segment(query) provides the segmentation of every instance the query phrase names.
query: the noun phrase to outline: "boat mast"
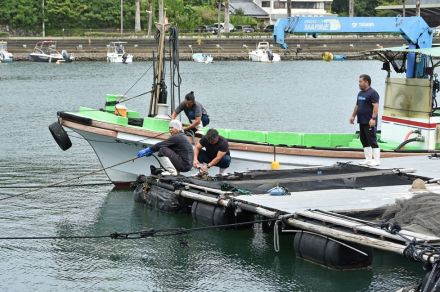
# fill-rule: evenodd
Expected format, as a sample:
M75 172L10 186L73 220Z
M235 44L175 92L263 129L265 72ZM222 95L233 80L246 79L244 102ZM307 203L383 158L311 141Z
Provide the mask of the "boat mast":
M150 108L149 116L167 116L167 106L166 89L164 77L164 71L165 37L165 33L168 29L170 25L168 21L164 12L164 4L163 0L159 0L159 22L155 24L159 32L158 59L155 70L156 74L154 78L155 81L153 85L152 100L154 100L153 104L153 108Z

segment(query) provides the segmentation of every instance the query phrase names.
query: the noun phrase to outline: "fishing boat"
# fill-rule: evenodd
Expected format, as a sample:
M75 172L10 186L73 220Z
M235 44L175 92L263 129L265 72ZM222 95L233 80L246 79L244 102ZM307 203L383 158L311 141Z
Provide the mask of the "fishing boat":
M13 54L7 51L7 42L1 41L0 42L0 63L9 63L13 61Z
M249 59L254 62L277 62L281 61L280 55L271 51L269 42L259 42L255 50L249 52Z
M133 61L133 57L132 55L125 52L125 50L124 46L127 42L111 42L107 47L107 62L114 63L132 63Z
M62 50L61 53L57 51L56 41L48 40L40 41L36 44L33 52L29 54L29 59L35 62L47 62L52 63L67 62L71 62L74 60L74 56L70 54L65 50Z
M213 62L213 58L210 54L200 53L194 53L192 56L192 60L197 63L207 63L205 64L211 63Z
M138 175L147 173L150 165L158 166L154 157L145 157L121 164L120 162L132 159L140 149L157 143L169 137L168 130L169 116L174 108L179 97L180 85L177 29L171 28L162 15L159 25L158 52L156 56L152 88L148 116L142 118L139 112L131 109L117 110L128 98L123 95L107 94L103 103L104 107L100 109L81 107L77 112L58 112L58 121L49 126L54 139L63 150L69 149L72 144L64 128L69 129L81 135L92 147L110 180L118 187L125 187L135 180ZM440 57L440 48L424 49L398 48L389 48L371 52L383 58L383 67L389 74L386 80L385 98L379 144L383 158L424 155L440 150L440 111L435 102L435 96L440 87L433 67L440 66L440 61L419 74L430 78L399 78L390 76L391 68L400 73L404 72L397 64L396 55L406 58L415 55L420 59ZM332 165L337 162L351 161L364 158L363 150L358 133L311 133L224 129L218 129L219 133L229 141L233 162L228 171L241 171L277 168L279 163L284 168L294 168L306 166ZM165 33L170 30L170 61L172 65L170 86L166 87L165 74ZM198 137L188 136L189 141L194 144L198 142ZM277 41L284 41L279 36Z

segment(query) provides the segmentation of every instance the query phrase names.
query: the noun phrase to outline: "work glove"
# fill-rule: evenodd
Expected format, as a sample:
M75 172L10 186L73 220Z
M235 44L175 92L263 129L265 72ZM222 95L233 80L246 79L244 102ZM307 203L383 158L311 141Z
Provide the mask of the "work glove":
M153 153L153 152L150 147L148 147L146 148L141 150L137 153L137 157L139 158L144 156L148 157L152 155Z

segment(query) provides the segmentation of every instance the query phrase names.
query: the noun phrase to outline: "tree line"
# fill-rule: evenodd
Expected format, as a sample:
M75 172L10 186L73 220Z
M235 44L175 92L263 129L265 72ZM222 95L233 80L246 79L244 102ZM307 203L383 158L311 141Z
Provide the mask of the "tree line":
M3 27L8 26L10 30L37 33L41 32L41 26L44 18L47 33L59 34L62 30L71 31L101 30L118 31L120 24L120 0L101 0L97 1L83 0L4 0L0 12L0 23ZM191 31L201 25L208 25L217 22L218 12L218 1L226 2L224 0L165 0L166 13L172 23L176 24L182 31ZM124 30L135 30L136 1L140 3L139 15L142 29L146 30L149 15L145 10L152 10L153 21L157 21L158 0L123 0L123 10ZM401 0L355 0L355 11L357 16L372 16L376 15L375 7L379 5L401 3ZM334 0L331 6L332 12L341 15L348 15L348 0ZM231 23L236 24L247 24L256 25L257 21L240 13L231 16Z

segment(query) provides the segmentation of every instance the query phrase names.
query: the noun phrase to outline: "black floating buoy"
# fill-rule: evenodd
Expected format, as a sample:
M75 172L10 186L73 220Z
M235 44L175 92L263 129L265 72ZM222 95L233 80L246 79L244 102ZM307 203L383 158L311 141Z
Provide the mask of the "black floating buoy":
M373 257L373 249L368 247L363 246L356 244L343 242L342 244L330 238L320 235L303 232L300 232L295 235L294 242L294 248L297 256L313 262L333 269L342 270L346 270L364 268L371 265Z
M191 213L194 220L206 225L213 226L228 224L234 223L234 214L225 208L220 206L203 203L202 202L194 201L192 205Z
M51 134L58 145L63 151L65 151L71 147L72 143L68 135L64 129L58 122L54 122L48 127Z

